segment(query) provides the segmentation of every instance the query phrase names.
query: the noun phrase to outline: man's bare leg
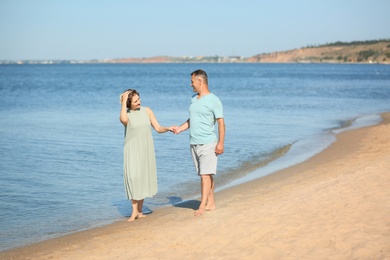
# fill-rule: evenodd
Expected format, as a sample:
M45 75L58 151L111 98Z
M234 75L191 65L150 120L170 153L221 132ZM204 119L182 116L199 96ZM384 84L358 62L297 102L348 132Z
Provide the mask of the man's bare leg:
M206 209L206 206L210 192L211 188L211 175L207 174L208 175L201 175L201 202L199 207L197 211L196 209L194 216L199 216L203 214Z
M214 196L214 191L215 183L214 185L213 175L210 175L211 185L210 191L208 197L207 203L206 206L206 210L214 210L216 207Z

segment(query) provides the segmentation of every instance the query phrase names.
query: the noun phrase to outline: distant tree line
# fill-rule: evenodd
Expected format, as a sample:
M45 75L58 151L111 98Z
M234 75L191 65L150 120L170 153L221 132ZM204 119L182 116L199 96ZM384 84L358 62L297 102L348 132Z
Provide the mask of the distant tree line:
M343 42L339 41L334 43L330 43L322 45L320 45L320 47L333 46L347 46L362 45L366 45L375 44L381 42L390 42L390 39L380 39L376 40L373 40L361 41Z
M305 47L303 48L310 48L323 47L342 46L347 46L364 45L375 44L381 42L388 42L390 43L390 39L379 39L377 40L358 41L347 42L343 42L339 41L333 43L329 43L318 45L312 44ZM388 48L390 44L387 46Z

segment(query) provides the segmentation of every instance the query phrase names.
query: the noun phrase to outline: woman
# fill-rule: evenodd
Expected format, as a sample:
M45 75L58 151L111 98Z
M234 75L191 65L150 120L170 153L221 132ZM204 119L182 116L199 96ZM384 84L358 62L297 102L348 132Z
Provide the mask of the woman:
M132 214L128 221L132 221L146 216L142 212L144 198L154 196L157 192L157 184L156 163L154 146L150 124L158 133L164 133L168 131L173 131L173 127L166 127L160 126L152 110L147 107L141 107L141 100L137 91L132 89L129 89L120 96L122 106L120 114L120 120L125 127L124 158L124 183L127 196L132 202Z

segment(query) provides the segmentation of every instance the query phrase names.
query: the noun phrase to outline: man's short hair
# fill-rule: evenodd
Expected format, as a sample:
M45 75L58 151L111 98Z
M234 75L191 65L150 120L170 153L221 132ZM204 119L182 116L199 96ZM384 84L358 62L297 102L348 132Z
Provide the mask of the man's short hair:
M203 78L206 84L208 84L208 78L207 73L203 70L199 69L191 73L191 77L192 76L199 78Z

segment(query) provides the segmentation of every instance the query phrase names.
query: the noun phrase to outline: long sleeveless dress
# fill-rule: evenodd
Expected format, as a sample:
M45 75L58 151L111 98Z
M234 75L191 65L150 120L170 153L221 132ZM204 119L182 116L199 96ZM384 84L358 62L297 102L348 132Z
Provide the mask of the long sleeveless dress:
M157 192L157 183L156 162L154 144L153 140L150 120L145 107L141 107L139 110L133 111L130 110L127 114L129 120L125 130L124 153L124 184L127 198L133 200L141 200L145 198L154 196Z

